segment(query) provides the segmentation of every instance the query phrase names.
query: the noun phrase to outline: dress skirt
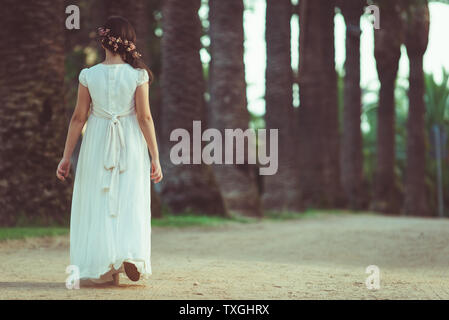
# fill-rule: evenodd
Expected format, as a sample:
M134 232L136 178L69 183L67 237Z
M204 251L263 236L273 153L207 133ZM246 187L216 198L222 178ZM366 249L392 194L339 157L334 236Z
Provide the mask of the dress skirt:
M120 157L126 161L126 167L124 171L119 173L116 183L117 205L117 213L111 216L110 203L110 190L104 188L103 184L109 177L110 173L105 168L104 162L106 150L108 129L112 120L97 116L91 113L88 118L80 150L74 183L71 210L70 233L70 265L78 267L80 280L90 280L101 283L112 280L112 274L123 272L123 262L127 261L135 264L144 279L152 274L151 267L151 183L150 177L151 163L146 142L140 128L135 113L118 118L123 134L124 143L120 149Z

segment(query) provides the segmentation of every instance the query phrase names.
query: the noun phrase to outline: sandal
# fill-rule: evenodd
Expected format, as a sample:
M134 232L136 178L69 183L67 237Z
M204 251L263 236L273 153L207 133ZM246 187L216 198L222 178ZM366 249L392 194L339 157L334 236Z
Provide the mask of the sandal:
M134 282L139 280L140 278L140 274L137 268L134 264L127 262L123 262L124 266L125 272L128 278Z

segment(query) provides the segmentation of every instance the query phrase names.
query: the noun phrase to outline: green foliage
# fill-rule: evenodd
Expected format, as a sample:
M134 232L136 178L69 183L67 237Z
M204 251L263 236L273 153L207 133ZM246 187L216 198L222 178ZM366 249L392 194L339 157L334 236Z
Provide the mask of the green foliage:
M251 221L249 218L241 217L226 218L226 217L211 216L194 214L183 214L181 215L166 215L161 218L157 219L152 219L152 226L169 227L178 227L201 226L216 226L232 222L247 223Z
M66 235L70 232L68 228L60 227L18 227L8 228L2 227L0 230L0 242L9 239L22 239L32 237L57 236L62 235Z
M362 120L362 132L363 146L362 151L364 162L364 176L367 178L368 182L371 182L374 176L375 167L376 163L376 152L377 130L377 116L378 104L377 100L373 100L362 105L361 122ZM366 94L370 91L366 89L362 89L362 94Z
M319 218L339 215L352 214L356 213L355 211L339 210L325 210L325 211L317 209L308 209L303 212L281 211L283 212L269 211L264 212L264 218L274 221L294 220L298 219L315 218Z
M265 124L264 115L258 115L248 110L250 117L249 127L258 130L256 129L261 129L265 128Z
M442 79L441 83L437 83L433 75L431 74L425 74L425 87L426 91L425 96L425 100L427 108L426 113L426 123L428 128L430 129L432 125L436 124L441 125L448 125L447 111L449 107L449 72L442 68Z
M442 82L437 82L433 74L425 74L425 95L424 97L426 105L426 132L430 132L433 125L437 124L443 126L449 133L449 72L442 70ZM377 90L373 90L364 88L362 92L364 96L371 96L376 98L363 103L361 119L362 123L364 165L364 175L367 180L368 185L372 187L376 162L377 119L378 99ZM405 178L407 133L406 127L408 114L408 79L398 79L395 93L396 109L396 121L395 130L396 154L395 171L397 176L401 179ZM436 164L435 159L428 157L426 170L427 174L426 180L430 190L429 194L432 207L436 205L436 183L435 168ZM443 161L443 190L449 190L449 175L448 158Z
M425 91L426 113L426 130L429 134L431 138L432 131L432 127L436 125L440 126L444 131L449 132L449 117L448 113L449 103L449 72L442 68L442 78L441 82L437 82L432 74L425 74ZM436 160L428 155L427 164L427 177L426 181L429 188L433 206L436 211L436 199L437 195L436 182ZM447 195L447 190L449 190L449 172L448 159L446 156L442 162L442 170L443 190ZM444 199L445 204L445 208L449 208L449 198ZM447 142L445 147L446 151L448 147Z
M378 100L378 90L364 88L361 95L375 97L367 102L365 101L362 106L362 112L361 116L362 126L363 146L364 168L364 175L367 179L368 184L372 185L375 170L377 154L377 122ZM398 78L396 83L395 98L396 109L395 110L396 121L395 130L395 145L396 143L395 156L396 160L395 167L395 173L397 177L403 177L404 175L406 160L406 125L408 113L408 83L407 79L402 79Z
M337 81L337 96L339 124L340 132L342 127L343 129L343 119L344 99L344 80L345 74L344 69L338 69L337 71L336 69Z

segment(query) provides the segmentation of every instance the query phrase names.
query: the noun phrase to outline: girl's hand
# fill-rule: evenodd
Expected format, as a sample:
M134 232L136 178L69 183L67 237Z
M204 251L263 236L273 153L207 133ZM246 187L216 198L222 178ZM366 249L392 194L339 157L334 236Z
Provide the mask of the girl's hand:
M70 170L70 166L71 164L70 159L64 158L62 158L58 166L56 173L57 178L61 180L61 181L65 181L65 179L68 175Z
M163 177L163 176L159 160L152 160L151 163L151 179L154 180L154 183L157 183L161 181Z

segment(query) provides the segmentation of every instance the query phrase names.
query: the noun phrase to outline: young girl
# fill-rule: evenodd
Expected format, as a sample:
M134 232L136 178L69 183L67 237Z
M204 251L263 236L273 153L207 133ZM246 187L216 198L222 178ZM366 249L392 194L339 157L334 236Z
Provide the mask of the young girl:
M119 284L119 274L124 272L133 281L138 281L141 275L146 279L152 273L150 257L151 247L150 177L156 183L161 182L162 176L154 127L149 104L149 85L152 80L152 73L142 61L135 45L136 37L134 29L126 19L114 15L108 19L104 26L98 29L98 36L106 54L105 61L92 67L84 69L80 72L77 102L69 127L63 155L56 172L57 177L63 182L68 175L70 168L70 159L85 122L87 123L81 146L74 183L71 212L70 233L70 264L78 268L80 280L97 283L112 282ZM148 149L151 155L151 164L148 153Z

